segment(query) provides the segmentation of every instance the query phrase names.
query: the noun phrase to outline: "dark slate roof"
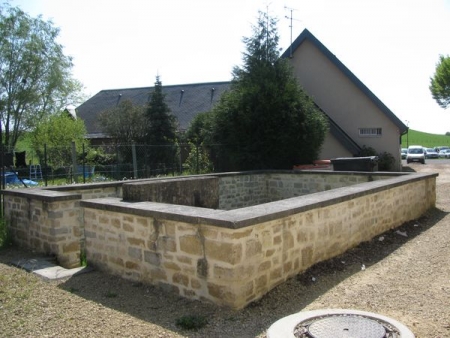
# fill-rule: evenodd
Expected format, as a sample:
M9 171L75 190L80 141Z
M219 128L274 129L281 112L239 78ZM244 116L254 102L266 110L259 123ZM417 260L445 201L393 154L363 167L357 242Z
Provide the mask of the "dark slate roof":
M171 110L171 113L177 118L179 126L179 130L186 130L190 122L198 113L210 111L217 102L221 96L230 86L230 82L214 82L212 83L206 83L162 86L163 94L165 94L165 101ZM135 104L145 106L150 99L154 87L145 87L141 88L128 88L108 90L102 90L91 98L76 108L77 116L84 120L89 138L103 136L101 129L97 122L97 118L98 114L105 110L118 105L122 100L129 99Z
M401 135L407 132L408 128L388 107L384 105L382 101L375 95L333 54L308 30L306 28L296 39L292 44L282 55L282 57L287 58L291 56L291 51L294 52L305 40L309 40L345 75L383 112L399 129Z

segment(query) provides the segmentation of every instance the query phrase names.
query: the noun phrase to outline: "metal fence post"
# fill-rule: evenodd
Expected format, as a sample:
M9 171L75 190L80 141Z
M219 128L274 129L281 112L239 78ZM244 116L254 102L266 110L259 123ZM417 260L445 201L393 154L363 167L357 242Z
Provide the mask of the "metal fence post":
M83 179L83 183L86 183L86 171L85 173L86 168L85 163L86 165L85 146L83 142L82 145L82 155L83 153L82 160L82 171Z
M133 142L132 147L132 159L133 165L134 179L137 179L138 177L137 159L136 152L136 146Z
M78 183L77 167L76 154L76 146L74 141L71 142L72 148L72 172L74 179L75 182Z
M199 174L199 147L197 142L196 147L196 174Z
M47 162L47 145L45 142L44 147L44 179L45 184L46 188L48 184L47 171L48 173Z

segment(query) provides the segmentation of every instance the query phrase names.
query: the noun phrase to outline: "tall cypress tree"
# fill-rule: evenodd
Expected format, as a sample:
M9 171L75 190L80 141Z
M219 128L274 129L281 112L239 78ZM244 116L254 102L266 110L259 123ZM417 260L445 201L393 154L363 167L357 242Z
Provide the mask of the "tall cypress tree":
M214 133L216 141L226 145L223 155L233 170L267 169L291 169L294 164L309 163L317 157L325 137L327 126L325 118L298 84L288 59L281 59L278 44L279 38L276 27L276 20L260 12L258 23L253 29L253 37L243 39L247 49L243 54L243 66L234 68L232 84L229 92L223 95L220 102L213 110L215 120Z
M153 165L156 165L172 163L174 158L174 151L176 140L176 118L171 113L170 109L165 101L165 95L162 91L162 83L157 75L153 93L151 93L151 98L145 113L148 121L148 128L147 135L145 140L147 144L152 146L150 161Z

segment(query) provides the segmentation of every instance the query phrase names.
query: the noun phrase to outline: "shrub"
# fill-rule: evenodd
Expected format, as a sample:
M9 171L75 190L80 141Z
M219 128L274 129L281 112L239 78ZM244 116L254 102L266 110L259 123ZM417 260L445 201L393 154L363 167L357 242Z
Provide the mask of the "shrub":
M393 155L387 152L377 153L375 149L371 147L369 147L363 146L361 150L358 155L359 156L363 157L372 156L377 156L378 158L378 170L383 171L389 171L393 169L393 166L395 162Z
M12 240L11 235L8 228L6 223L4 219L2 218L0 218L0 249L4 248L12 244Z
M176 320L176 325L186 330L197 330L202 328L206 325L208 324L208 320L203 316L197 315L187 315L181 317Z

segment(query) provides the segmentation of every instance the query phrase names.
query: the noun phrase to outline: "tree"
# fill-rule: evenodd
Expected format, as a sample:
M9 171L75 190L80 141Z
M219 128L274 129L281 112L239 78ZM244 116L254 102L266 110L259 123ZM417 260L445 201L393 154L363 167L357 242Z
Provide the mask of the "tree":
M0 135L9 150L13 149L18 139L24 131L32 129L45 115L61 111L67 106L79 103L82 98L80 94L83 85L71 77L72 59L63 53L63 47L56 42L60 30L54 27L52 21L43 21L41 17L32 18L21 10L7 5L0 6L0 118L1 124Z
M217 106L213 109L214 119L214 140L225 145L222 155L227 159L229 169L236 170L265 169L291 169L294 164L308 163L317 158L327 130L327 124L324 116L298 84L288 60L280 58L276 21L260 11L257 27L253 26L253 37L243 39L247 50L243 55L243 66L234 68L230 90L222 96Z
M191 121L187 130L185 134L185 138L190 142L194 144L203 144L201 143L212 144L212 136L213 114L210 112L204 112L196 115Z
M430 80L430 84L429 88L431 92L433 98L442 108L446 109L450 104L450 56L445 57L441 54L439 61L436 66L436 70L434 76Z
M134 105L131 100L127 99L121 102L115 107L100 113L98 117L98 122L102 127L103 130L118 144L131 144L141 142L145 137L147 130L147 121L145 116L143 107Z
M82 154L83 146L86 148L89 144L85 138L86 134L86 129L84 123L81 119L75 119L65 112L61 112L44 117L44 119L38 122L34 130L31 132L33 141L32 146L42 163L44 159L44 144L47 150L48 165L59 167L70 165L72 162L72 152L71 143L75 142L77 154Z
M145 141L149 145L153 146L150 158L150 163L153 165L158 165L168 163L172 163L175 155L176 133L176 118L171 113L170 109L165 101L165 96L162 91L162 83L157 75L153 93L151 93L151 98L145 112L147 120L147 132Z

